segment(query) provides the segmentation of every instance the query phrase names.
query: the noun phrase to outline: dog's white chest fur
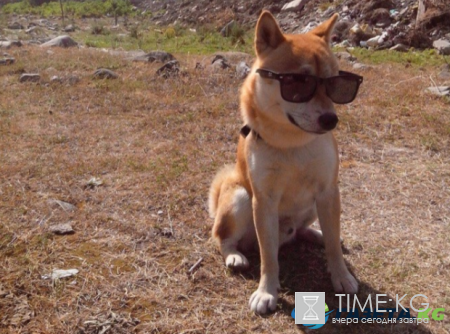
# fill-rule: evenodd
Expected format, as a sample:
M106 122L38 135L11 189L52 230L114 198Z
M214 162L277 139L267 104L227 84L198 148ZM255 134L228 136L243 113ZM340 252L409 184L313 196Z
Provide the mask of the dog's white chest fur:
M248 158L249 164L249 170L255 191L270 197L279 203L278 212L280 217L301 218L314 208L316 194L333 182L338 157L333 147L331 134L324 134L306 145L301 147L283 150L272 148L261 139L255 140L249 144Z

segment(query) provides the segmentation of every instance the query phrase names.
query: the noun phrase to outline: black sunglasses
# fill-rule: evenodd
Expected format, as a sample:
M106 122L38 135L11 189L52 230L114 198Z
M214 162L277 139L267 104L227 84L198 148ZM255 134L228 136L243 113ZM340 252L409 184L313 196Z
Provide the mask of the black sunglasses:
M343 71L339 71L339 75L326 78L320 78L316 76L294 73L277 73L263 69L257 69L255 73L259 73L261 77L271 79L278 80L280 84L281 95L283 99L289 102L302 103L310 101L313 97L319 84L324 84L326 89L326 94L334 103L341 104L346 104L352 102L356 96L360 85L363 81L363 77L353 73Z

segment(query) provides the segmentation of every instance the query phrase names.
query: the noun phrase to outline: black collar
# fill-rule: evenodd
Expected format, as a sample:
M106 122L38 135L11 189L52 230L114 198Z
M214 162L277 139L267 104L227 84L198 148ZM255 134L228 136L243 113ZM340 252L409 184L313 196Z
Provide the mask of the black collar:
M262 139L260 135L255 130L251 129L248 125L245 125L241 128L240 133L245 139L249 134L250 132L254 135L256 139Z

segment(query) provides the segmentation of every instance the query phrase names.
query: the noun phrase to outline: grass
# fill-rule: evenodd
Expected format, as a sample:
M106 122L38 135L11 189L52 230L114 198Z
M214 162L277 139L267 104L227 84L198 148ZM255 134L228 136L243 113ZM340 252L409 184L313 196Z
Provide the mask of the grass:
M66 16L73 18L88 17L101 17L108 14L112 14L116 13L121 16L131 14L133 13L131 3L126 0L109 0L105 1L95 0L89 0L84 2L70 1L64 1L63 6ZM10 14L27 14L38 15L44 17L61 16L61 10L59 1L46 2L37 6L33 5L32 2L28 0L5 4L1 9L2 13L9 15Z
M425 67L441 65L445 63L444 58L446 56L439 55L437 51L433 49L425 50L415 50L413 49L406 53L387 50L376 51L363 48L355 48L349 52L357 58L359 62L374 64L393 63L416 66L417 67L425 66ZM448 58L447 61L450 61Z
M252 52L252 31L244 31L242 27L235 28L235 37L225 38L221 36L219 32L213 29L197 29L197 31L192 31L188 29L177 27L170 27L163 29L143 23L129 27L129 31L124 29L113 32L107 29L108 21L104 20L100 20L91 26L106 33L93 34L88 31L80 30L72 34L75 39L81 41L85 41L86 46L101 48L110 48L128 50L134 50L138 49L147 50L154 50L161 49L171 53L198 54L209 54L219 51L223 51L232 50L244 52ZM128 35L124 38L118 35Z
M109 332L128 333L192 333L303 332L302 327L296 327L290 314L294 306L294 291L325 291L330 309L338 307L325 267L324 250L306 243L284 248L280 253L282 291L277 311L268 317L259 317L248 311L247 301L259 281L259 260L256 254L249 256L252 266L248 273L234 274L228 271L210 238L212 223L206 211L208 187L215 173L223 164L233 162L240 125L238 95L241 82L228 73L194 69L197 62L209 63L212 57L203 55L218 49L208 36L200 43L198 35L185 33L173 38L150 30L145 32L143 45L150 49L161 48L175 53L188 75L166 80L154 77L158 64L135 63L94 49L52 49L52 53L37 47L28 46L7 51L18 61L13 65L0 67L0 81L3 88L0 112L0 333L97 333L110 327ZM450 331L448 278L450 273L449 242L450 225L449 156L450 102L424 93L438 71L439 58L408 67L403 61L388 61L386 52L384 64L362 72L364 80L359 96L352 104L338 107L340 122L336 131L341 158L342 233L347 261L361 284L360 301L370 294L426 294L431 308L444 307L447 311L443 322L431 321L429 325L363 325L343 326L327 324L327 330L340 333L446 333ZM53 282L40 278L52 270L71 268L80 270L77 276ZM121 77L111 81L93 81L92 74L99 67L113 68ZM48 233L49 226L67 222L73 224L75 235L59 236ZM21 69L42 73L42 83L18 83ZM76 74L81 80L73 85L49 83L53 74L63 77ZM76 210L69 212L48 203L52 198L75 204ZM378 55L366 53L359 61L376 63ZM200 258L204 259L198 270L189 275L188 270ZM88 31L77 34L104 41L111 36L92 36ZM93 176L104 183L93 187L85 186ZM129 41L117 45L131 49L137 46ZM223 49L233 49L231 43L223 38Z

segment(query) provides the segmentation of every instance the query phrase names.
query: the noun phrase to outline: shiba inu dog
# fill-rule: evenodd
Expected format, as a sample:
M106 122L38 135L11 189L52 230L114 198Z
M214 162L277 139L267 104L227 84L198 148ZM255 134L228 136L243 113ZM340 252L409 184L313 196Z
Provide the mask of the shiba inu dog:
M283 34L273 16L265 10L261 15L256 26L255 40L256 60L242 87L240 101L242 117L245 125L242 129L237 150L237 161L235 165L226 167L219 171L212 183L209 196L209 210L211 217L215 219L212 234L217 243L227 266L236 269L244 269L250 265L243 253L258 243L261 260L261 276L258 289L252 294L249 302L251 310L263 314L276 308L279 279L278 250L282 244L301 237L324 245L328 266L335 292L357 293L358 283L348 270L344 261L340 240L340 198L338 186L338 148L332 132L338 121L333 103L350 103L356 95L363 78L355 74L341 71L329 45L333 28L337 19L337 14L306 34L291 35ZM322 232L309 227L318 218Z

